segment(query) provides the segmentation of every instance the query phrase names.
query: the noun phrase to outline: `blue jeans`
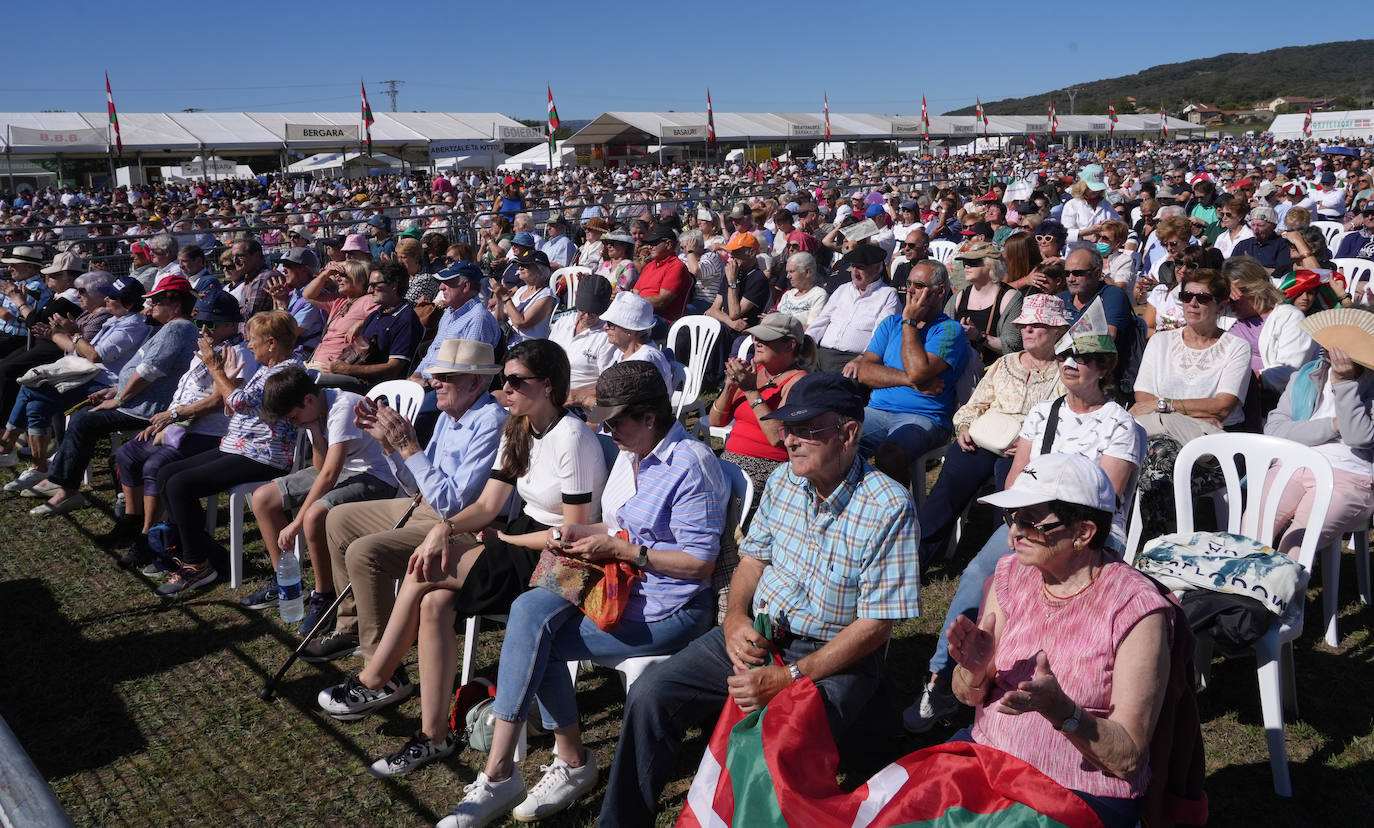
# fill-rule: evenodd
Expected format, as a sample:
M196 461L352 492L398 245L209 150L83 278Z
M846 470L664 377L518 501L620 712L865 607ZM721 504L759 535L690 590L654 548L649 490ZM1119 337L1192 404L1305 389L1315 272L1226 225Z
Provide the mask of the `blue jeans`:
M961 573L958 586L938 636L936 649L929 664L930 673L941 675L945 680L951 678L955 664L949 656L946 633L958 615L966 615L972 620L977 620L985 582L993 573L999 560L1010 552L1009 541L1009 528L1000 523L989 539Z
M86 408L72 415L63 439L57 451L48 476L50 481L71 490L79 488L86 469L93 459L99 440L115 432L145 427L149 421L115 410L96 411Z
M942 553L958 520L983 483L991 477L998 491L1002 490L1013 458L1003 455L998 455L981 448L966 453L956 441L948 447L940 473L918 514L921 531L921 565L923 572L934 557ZM1001 520L1001 509L995 509L996 520Z
M8 420L8 426L15 431L26 429L28 433L43 435L51 433L53 417L85 399L90 394L107 387L102 383L91 381L82 386L60 393L50 386L31 387L22 385Z
M865 409L860 445L861 454L866 457L872 457L880 445L889 442L897 445L906 453L908 462L912 462L928 451L948 441L950 437L949 431L927 416L909 413L891 412L870 406Z
M650 667L629 690L616 756L607 775L608 783L598 826L653 826L658 794L674 776L686 730L703 723L708 731L729 699L726 683L734 668L726 652L722 627L715 627L666 662ZM832 736L838 738L864 709L880 682L883 668L882 647L844 670L816 682L826 710ZM797 638L779 648L785 662L792 663L824 646L824 641Z
M523 722L533 701L538 703L544 727L550 730L575 724L578 719L573 681L563 662L593 658L609 660L674 653L698 637L710 626L714 617L714 601L710 590L702 590L675 613L661 620L649 622L622 621L611 631L602 631L581 609L550 591L536 587L520 595L512 604L501 654L493 714L502 721Z

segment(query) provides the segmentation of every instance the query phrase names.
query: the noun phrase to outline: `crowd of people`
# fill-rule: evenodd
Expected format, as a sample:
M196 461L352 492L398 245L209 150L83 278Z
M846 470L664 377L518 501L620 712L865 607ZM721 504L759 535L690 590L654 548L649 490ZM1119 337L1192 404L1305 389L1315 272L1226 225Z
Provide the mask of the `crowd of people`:
M1109 825L1135 825L1150 779L1148 747L1162 709L1174 617L1153 584L1130 566L1125 520L1138 493L1147 538L1169 529L1173 455L1192 438L1225 430L1265 431L1318 447L1337 468L1337 505L1322 538L1374 514L1374 383L1360 355L1318 345L1299 324L1322 309L1365 302L1341 261L1374 258L1374 197L1364 153L1258 141L892 160L560 170L504 176L455 172L354 182L255 181L11 194L0 209L4 267L0 304L0 467L30 462L4 489L41 500L29 513L44 520L88 507L81 483L105 436L126 435L113 456L121 507L105 542L170 600L214 587L230 555L207 530L204 499L246 483L272 569L301 540L314 574L299 632L327 623L302 656L316 663L361 656L362 666L318 695L322 710L356 721L415 692L403 662L416 644L421 708L416 734L369 767L377 777L414 772L460 748L449 718L462 621L475 614L507 614L487 762L442 826L543 819L587 794L602 775L582 738L569 661L670 655L631 685L602 808L601 824L651 825L687 732L731 702L750 712L804 677L818 686L834 737L856 721L882 681L893 624L920 614L923 569L950 552L957 521L978 495L1003 519L963 573L920 693L902 718L918 734L970 705L975 725L955 736L1017 755L1081 797ZM728 485L715 453L673 416L681 362L719 388L704 418L726 434L721 455L751 479L758 506L732 522ZM629 595L617 625L607 630L566 595L534 583L556 561L623 565ZM513 761L520 730L536 707L555 757L531 786ZM1295 547L1311 482L1299 477L1282 493L1280 550ZM383 380L413 381L425 401L411 417L366 395ZM711 353L691 353L667 333L688 316L720 330ZM272 575L240 598L247 609L275 607L284 588ZM925 459L945 458L927 497Z

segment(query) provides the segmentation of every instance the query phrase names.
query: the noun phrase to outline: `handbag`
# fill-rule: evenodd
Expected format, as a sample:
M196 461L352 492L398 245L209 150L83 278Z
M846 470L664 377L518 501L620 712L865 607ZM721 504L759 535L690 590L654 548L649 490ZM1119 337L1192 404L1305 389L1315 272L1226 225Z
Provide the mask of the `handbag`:
M629 602L634 581L642 577L634 567L624 562L615 562L604 566L604 575L592 588L582 606L584 612L602 631L609 631L619 623Z
M993 410L988 410L974 420L969 427L969 437L978 447L998 455L1004 454L1018 439L1023 424L1020 417Z
M559 554L546 549L541 551L539 559L531 577L529 586L548 590L581 608L595 586L605 575L605 567L578 558Z

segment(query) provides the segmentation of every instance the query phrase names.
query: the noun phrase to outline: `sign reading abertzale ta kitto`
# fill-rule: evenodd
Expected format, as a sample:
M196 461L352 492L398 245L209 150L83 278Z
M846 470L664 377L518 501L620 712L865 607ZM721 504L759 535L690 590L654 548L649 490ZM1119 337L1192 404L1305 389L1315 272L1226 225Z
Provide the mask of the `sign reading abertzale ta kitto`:
M355 141L359 140L359 129L357 125L337 125L293 124L287 123L285 127L285 140L289 142L303 142L318 141L322 142Z

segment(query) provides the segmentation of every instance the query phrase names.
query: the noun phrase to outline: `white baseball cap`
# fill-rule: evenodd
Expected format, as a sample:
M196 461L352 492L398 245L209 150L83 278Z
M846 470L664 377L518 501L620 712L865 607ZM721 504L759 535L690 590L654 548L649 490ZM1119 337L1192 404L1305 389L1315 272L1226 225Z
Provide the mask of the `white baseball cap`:
M1079 454L1052 453L1039 456L1030 460L1008 489L980 498L979 502L1007 509L1014 509L1056 501L1081 505L1111 513L1116 512L1116 495L1110 480L1098 464Z

